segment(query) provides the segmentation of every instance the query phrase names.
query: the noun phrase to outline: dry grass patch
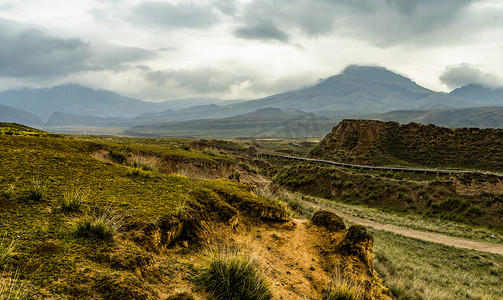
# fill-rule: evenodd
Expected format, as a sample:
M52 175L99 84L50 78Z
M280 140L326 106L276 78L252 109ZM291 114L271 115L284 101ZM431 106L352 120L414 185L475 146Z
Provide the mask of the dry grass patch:
M77 221L73 230L73 234L77 237L81 238L85 238L95 240L108 241L112 241L118 232L122 225L123 215L118 214L107 208L101 212L88 215L84 217Z
M194 278L194 282L200 287L204 289L218 299L235 299L250 300L263 299L265 300L274 298L265 273L259 264L258 259L242 251L234 249L225 249L218 251L209 251L208 256L207 263Z

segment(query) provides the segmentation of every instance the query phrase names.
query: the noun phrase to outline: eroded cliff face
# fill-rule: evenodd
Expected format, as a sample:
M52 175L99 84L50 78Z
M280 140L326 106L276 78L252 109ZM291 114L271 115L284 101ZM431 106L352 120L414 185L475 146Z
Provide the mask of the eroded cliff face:
M373 120L342 120L311 152L309 157L327 159L342 162L375 165L395 165L468 169L494 171L503 171L503 129L460 128L454 129L432 125L424 125L413 123L403 125L396 122L385 122Z
M336 126L331 131L310 154L310 156L328 159L329 158L336 158L348 162L359 162L366 161L366 158L379 154L379 148L389 126L382 122L377 123L373 121L363 120L343 120Z

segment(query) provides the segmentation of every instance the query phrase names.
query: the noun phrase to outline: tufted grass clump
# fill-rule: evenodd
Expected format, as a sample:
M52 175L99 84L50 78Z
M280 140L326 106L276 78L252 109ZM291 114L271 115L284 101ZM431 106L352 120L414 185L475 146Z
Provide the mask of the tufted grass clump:
M108 241L112 241L117 234L122 225L123 216L120 215L113 212L109 209L105 209L104 211L98 214L87 215L81 219L76 223L74 228L73 233L76 237L90 239L95 240Z
M8 199L12 199L14 195L15 187L16 186L12 183L8 185L7 189L4 190L0 192L0 196L4 197Z
M111 150L110 153L110 157L116 162L120 164L123 164L127 162L128 155L127 153L123 151L119 151Z
M206 265L194 279L195 283L200 287L204 289L217 299L241 299L245 300L260 299L268 300L274 298L271 289L266 279L265 273L260 268L257 260L240 251L232 250L230 251L224 251L214 252L210 254Z
M158 158L154 157L139 156L137 155L138 156L133 156L132 166L133 168L137 168L146 171L155 171L155 172L159 171L160 167L160 163Z
M39 180L35 179L31 180L26 189L22 190L20 195L19 196L19 200L28 201L34 201L39 202L43 200L45 196L47 191L46 186L42 184Z
M150 171L145 170L141 168L135 167L128 167L127 169L126 176L134 178L143 178L147 179L153 176L152 172Z
M28 299L26 285L20 281L18 277L19 275L17 269L15 273L5 277L0 280L0 300L17 300ZM4 275L8 275L12 272L4 272Z
M16 247L16 242L14 241L9 242L11 243L5 243L0 241L0 269L4 267L9 259L14 253L14 251Z
M63 197L58 200L59 207L62 211L67 212L80 212L84 209L84 204L88 196L87 192L77 188L73 189L70 189L63 193Z
M333 278L325 296L321 299L326 300L364 300L363 287L356 283L352 280L345 277L338 273L333 277Z

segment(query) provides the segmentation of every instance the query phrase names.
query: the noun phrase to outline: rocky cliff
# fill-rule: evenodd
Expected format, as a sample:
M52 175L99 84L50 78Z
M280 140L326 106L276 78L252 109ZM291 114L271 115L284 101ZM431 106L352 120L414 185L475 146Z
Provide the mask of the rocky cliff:
M343 162L376 165L391 165L452 168L498 171L503 169L503 129L460 128L454 129L443 127L413 123L403 125L396 122L386 122L370 120L342 120L310 153L310 157L328 159Z

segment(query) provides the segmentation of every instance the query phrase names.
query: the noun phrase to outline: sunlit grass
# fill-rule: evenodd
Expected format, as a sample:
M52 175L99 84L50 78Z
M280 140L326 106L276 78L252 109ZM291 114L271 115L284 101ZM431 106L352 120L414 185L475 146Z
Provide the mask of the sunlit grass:
M374 266L386 285L398 299L500 299L503 292L503 256L484 253L431 243L386 232L370 229L371 234L375 237L374 254Z
M273 295L265 274L261 269L257 259L244 252L235 250L222 250L209 252L206 265L201 269L199 273L194 279L197 285L203 288L217 299L241 299L246 300L265 299L263 300L272 299Z

